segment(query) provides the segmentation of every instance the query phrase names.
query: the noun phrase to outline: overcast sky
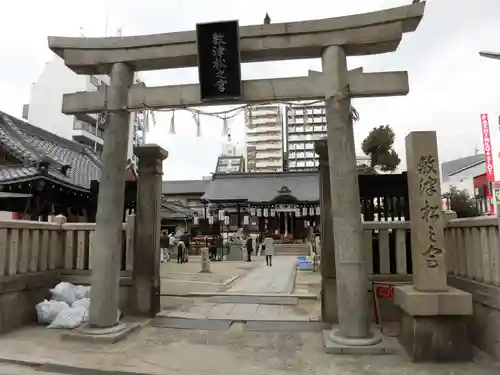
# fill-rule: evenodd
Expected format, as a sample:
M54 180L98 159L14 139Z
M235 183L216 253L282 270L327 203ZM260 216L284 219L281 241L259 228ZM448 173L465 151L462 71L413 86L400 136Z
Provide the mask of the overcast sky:
M411 130L434 130L438 132L441 161L474 154L476 147L482 151L479 113L500 113L500 61L485 59L478 56L478 50L500 50L500 0L428 0L425 17L416 32L405 35L396 53L370 57L350 58L348 62L351 68L363 66L366 71L409 70L410 93L407 97L356 100L354 104L361 116L361 121L355 125L357 148L370 129L377 125L390 124L396 132L396 147L404 164L404 137ZM63 0L19 0L2 2L0 76L0 110L20 117L23 103L28 103L30 86L39 77L45 63L53 56L47 47L47 35L77 36L81 31L88 36L113 35L119 27L124 35L159 33L194 29L196 23L238 18L241 25L262 23L265 13L269 12L273 23L332 17L409 4L412 0L310 0L306 2L277 0L169 0L88 0L80 2ZM176 113L176 135L169 134L170 114L157 113L157 127L148 134L147 141L158 143L170 151L170 156L166 162L164 179L196 179L213 171L223 142L221 121L205 116L201 117L202 135L198 139L191 114ZM321 69L318 59L276 63L246 64L242 67L244 79L264 78L306 75L308 69ZM147 72L143 77L149 86L198 82L196 68L169 71ZM243 141L243 119L239 117L229 122L234 141ZM491 122L497 124L496 118Z

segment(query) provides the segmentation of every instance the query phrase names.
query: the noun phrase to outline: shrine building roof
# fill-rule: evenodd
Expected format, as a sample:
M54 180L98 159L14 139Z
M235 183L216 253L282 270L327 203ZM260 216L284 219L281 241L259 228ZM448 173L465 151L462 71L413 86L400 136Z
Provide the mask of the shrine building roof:
M234 173L214 174L205 194L200 198L205 201L213 201L226 202L234 201L258 203L270 203L277 200L280 197L285 197L300 202L315 202L319 201L319 175L316 171L309 172L287 172L265 173Z
M0 111L0 147L13 157L18 162L0 166L0 185L4 184L28 181L41 176L68 187L85 191L90 189L90 181L99 179L101 163L100 159L88 148L76 142L61 137L32 125L27 122Z
M162 194L171 196L180 195L202 195L206 192L208 185L212 182L209 178L208 180L182 180L162 181Z

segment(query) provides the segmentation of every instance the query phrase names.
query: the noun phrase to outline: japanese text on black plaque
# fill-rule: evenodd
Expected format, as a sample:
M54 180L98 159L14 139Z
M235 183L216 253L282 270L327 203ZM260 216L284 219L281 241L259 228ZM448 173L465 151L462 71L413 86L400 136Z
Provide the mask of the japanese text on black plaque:
M424 204L420 209L421 215L421 219L427 223L428 245L423 254L426 258L426 265L431 268L439 266L439 261L438 257L443 254L443 249L438 246L437 239L437 233L435 227L435 225L439 218L439 214L440 206L431 204L428 200L433 201L430 198L437 194L438 183L437 162L436 158L432 155L424 155L420 157L417 168L419 179L419 185L420 193L424 198Z
M240 99L242 94L241 87L241 67L239 43L239 27L237 21L224 21L197 25L198 68L200 84L200 98L204 100L230 101Z
M212 38L212 54L214 59L212 64L215 71L215 75L216 79L215 84L216 89L221 93L226 91L227 78L226 71L227 66L225 57L226 46L225 35L221 33L213 33Z

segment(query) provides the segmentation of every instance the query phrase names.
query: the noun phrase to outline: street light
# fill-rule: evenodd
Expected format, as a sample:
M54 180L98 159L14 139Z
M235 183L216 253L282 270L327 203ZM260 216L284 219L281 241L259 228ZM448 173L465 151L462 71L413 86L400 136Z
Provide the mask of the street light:
M493 59L500 60L500 52L484 51L480 51L479 54L482 57Z

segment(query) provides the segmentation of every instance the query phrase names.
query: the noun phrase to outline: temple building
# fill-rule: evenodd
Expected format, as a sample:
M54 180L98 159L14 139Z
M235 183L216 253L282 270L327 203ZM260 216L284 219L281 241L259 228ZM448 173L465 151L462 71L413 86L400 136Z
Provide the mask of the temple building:
M233 232L243 227L247 232L272 234L277 240L287 242L304 240L312 227L316 233L320 224L319 175L317 171L295 172L233 173L214 174L199 199L205 205L197 226L200 232ZM408 206L407 178L406 173L389 175L375 175L359 174L360 204L365 220L402 220L409 217Z
M70 140L58 136L0 111L0 188L2 195L0 201L0 209L12 218L35 219L42 219L46 220L53 215L62 214L68 217L69 221L87 220L89 213L91 198L90 189L91 181L99 178L101 162L89 148Z
M200 199L206 203L206 219L212 222L218 221L223 222L228 231L233 231L241 227L250 232L269 233L283 240L305 238L309 227L317 228L319 224L319 201L317 172L270 173L249 173L215 174L205 193Z

